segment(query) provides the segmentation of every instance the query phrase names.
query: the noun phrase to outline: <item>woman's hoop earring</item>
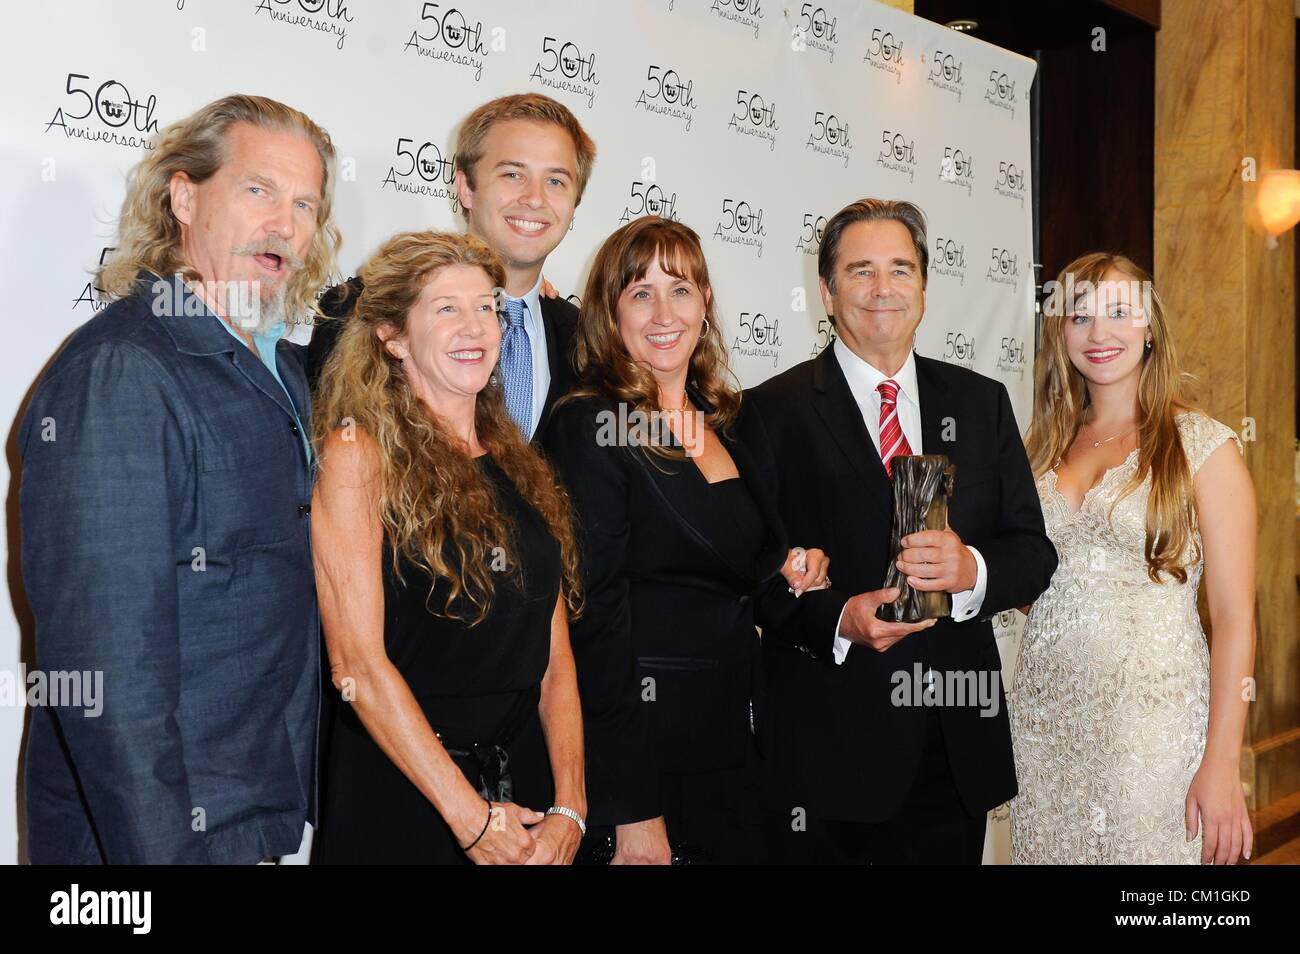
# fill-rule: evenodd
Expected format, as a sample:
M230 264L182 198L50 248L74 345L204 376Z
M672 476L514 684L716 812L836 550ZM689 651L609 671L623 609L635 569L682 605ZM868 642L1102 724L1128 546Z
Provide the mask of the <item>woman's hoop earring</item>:
M704 326L700 336L701 339L708 335L710 328L707 318L703 319Z

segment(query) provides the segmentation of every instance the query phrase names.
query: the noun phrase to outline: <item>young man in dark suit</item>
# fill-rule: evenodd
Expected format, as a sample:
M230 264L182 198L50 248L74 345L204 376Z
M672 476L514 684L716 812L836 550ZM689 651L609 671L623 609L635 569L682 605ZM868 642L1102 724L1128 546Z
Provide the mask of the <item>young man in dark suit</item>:
M468 232L486 242L503 257L507 278L503 303L508 325L503 333L500 368L509 410L527 439L538 441L544 433L553 404L568 391L574 379L571 357L577 310L569 300L540 296L543 263L567 233L590 176L596 147L567 106L538 93L500 97L477 108L462 124L457 139L455 184ZM308 352L313 384L333 344L338 325L327 321L317 326ZM360 283L355 279L325 293L321 310L331 318L349 313L360 290Z
M987 812L1017 794L998 650L989 619L1000 611L1030 603L1045 589L1058 561L1044 526L1034 482L1005 387L985 376L913 353L913 337L924 311L928 256L924 214L912 203L865 199L842 210L827 224L819 256L820 295L839 335L832 348L751 390L746 396L772 447L779 508L790 536L827 551L843 606L837 629L811 639L806 631L763 633L769 700L766 748L779 812L772 829L779 857L793 863L980 863ZM890 558L893 459L918 453L946 455L956 468L948 529L906 536L898 565L917 589L952 593L952 616L909 625L878 620L876 609L898 595L882 588Z

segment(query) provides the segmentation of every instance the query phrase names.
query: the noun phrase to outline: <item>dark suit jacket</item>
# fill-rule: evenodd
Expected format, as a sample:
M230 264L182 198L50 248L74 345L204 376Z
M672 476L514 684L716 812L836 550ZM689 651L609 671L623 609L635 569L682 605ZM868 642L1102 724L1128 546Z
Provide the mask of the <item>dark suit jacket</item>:
M248 863L298 850L305 821L316 822L319 628L308 516L313 474L299 431L310 423L301 347L282 340L275 351L283 389L266 366L178 281L162 280L157 297L148 279L138 291L115 302L76 331L42 378L21 424L22 573L35 619L36 662L43 671L102 672L102 712L94 717L75 708L35 707L27 742L26 799L30 859L35 863Z
M946 672L998 675L996 715L982 715L978 698L937 708L960 799L973 815L1013 798L1017 791L998 652L989 618L1001 611L1031 602L1046 588L1058 560L1046 534L1034 482L1005 387L985 376L918 355L916 359L924 454L946 454L957 468L948 521L964 542L980 551L987 566L987 589L978 617L959 624L949 619L899 641L883 654L855 644L841 666L833 661L834 625L809 637L808 629L766 629L764 644L770 707L768 753L781 796L823 818L857 821L883 821L899 808L916 774L924 741L925 707L894 703L916 687L914 667L933 668L938 679ZM770 440L779 510L792 540L827 551L840 605L855 593L881 588L891 555L892 487L832 348L793 368L745 394Z
M761 694L756 681L757 645L755 623L830 632L839 613L839 603L826 591L793 598L780 571L789 549L774 501L761 475L774 469L771 462L755 461L744 420L720 436L766 520L767 539L754 563L736 566L720 553L715 522L708 520L712 493L694 461L651 458L643 450L613 445L599 434L617 405L601 399L582 398L559 407L543 445L573 499L580 529L586 602L582 616L570 625L585 721L589 815L593 825L630 823L660 815L659 778L662 772L698 772L740 766L751 743L750 700L755 699L755 718L761 720Z
M573 352L578 310L567 298L551 299L541 296L541 318L546 337L548 363L550 367L550 383L542 414L533 436L533 442L540 443L548 426L554 403L571 389L574 381ZM324 365L335 345L344 319L351 314L362 287L360 279L355 277L326 291L320 301L320 309L327 319L316 323L307 351L307 374L313 393Z

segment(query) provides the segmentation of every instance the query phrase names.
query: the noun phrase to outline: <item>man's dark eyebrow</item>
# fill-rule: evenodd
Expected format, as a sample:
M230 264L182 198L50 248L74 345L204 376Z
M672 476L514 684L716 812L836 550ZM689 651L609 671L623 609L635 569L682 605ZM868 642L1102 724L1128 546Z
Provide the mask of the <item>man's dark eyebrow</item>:
M852 271L872 263L870 259L864 259L848 263L844 266L846 271ZM915 270L917 266L915 262L911 260L902 258L895 258L890 261L890 264L904 266L910 269Z
M518 160L505 159L498 162L495 168L500 169L504 167L517 168L521 169L525 168L525 164ZM565 167L553 167L543 171L549 174L559 173L573 179L573 172Z

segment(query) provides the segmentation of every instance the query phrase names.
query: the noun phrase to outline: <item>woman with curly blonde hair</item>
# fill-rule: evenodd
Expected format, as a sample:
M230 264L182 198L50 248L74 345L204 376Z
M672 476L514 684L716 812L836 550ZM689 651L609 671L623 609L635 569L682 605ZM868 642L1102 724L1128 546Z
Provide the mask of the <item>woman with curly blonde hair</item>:
M509 418L496 371L502 328L496 300L505 275L498 255L472 237L419 231L393 236L359 272L365 286L322 373L314 410L314 438L322 464L313 502L313 545L324 630L334 684L342 693L327 760L319 860L326 863L567 863L575 852L586 815L581 720L566 617L579 600L576 558L568 505L550 470Z
M1048 300L1036 370L1034 415L1027 442L1048 532L1060 559L1049 587L1031 609L1008 701L1020 793L1011 806L1014 863L1233 863L1251 854L1252 834L1238 772L1247 705L1243 689L1252 673L1256 511L1252 484L1233 430L1185 404L1169 322L1150 275L1121 254L1090 253L1065 266ZM1208 648L1197 610L1197 588L1205 574L1214 647Z

